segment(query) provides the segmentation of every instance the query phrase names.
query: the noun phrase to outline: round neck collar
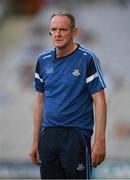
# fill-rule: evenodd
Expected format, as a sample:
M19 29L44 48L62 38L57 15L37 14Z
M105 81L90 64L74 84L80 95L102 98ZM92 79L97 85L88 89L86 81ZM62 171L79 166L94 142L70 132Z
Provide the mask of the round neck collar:
M55 50L55 59L58 59L56 60L60 59L65 58L71 55L76 52L80 45L76 43L77 45L76 49L75 49L70 53L67 55L59 57L56 57L56 47Z

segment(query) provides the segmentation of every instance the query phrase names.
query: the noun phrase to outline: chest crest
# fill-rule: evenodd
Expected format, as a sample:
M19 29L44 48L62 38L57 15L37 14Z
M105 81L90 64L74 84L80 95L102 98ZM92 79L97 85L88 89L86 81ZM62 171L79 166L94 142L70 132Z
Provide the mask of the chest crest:
M81 72L79 68L78 68L74 69L75 70L71 73L75 76L79 76L81 73Z

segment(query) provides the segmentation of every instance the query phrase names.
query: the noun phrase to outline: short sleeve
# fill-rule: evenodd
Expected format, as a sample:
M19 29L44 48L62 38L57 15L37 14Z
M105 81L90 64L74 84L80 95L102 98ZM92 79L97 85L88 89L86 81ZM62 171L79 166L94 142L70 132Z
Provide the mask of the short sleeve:
M44 92L44 88L45 89L43 80L41 76L40 65L39 58L36 65L35 75L34 82L34 86L35 90L40 92Z
M105 88L106 86L104 79L104 78L101 68L99 60L96 56L92 56L89 62L87 68L86 81L88 89L88 90L91 95Z

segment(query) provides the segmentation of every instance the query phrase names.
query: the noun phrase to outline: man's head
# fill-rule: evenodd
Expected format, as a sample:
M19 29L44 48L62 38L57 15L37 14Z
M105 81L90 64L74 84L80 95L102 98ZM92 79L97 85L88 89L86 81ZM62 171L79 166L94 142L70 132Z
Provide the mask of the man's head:
M56 48L62 48L60 49L64 48L73 43L73 40L77 33L77 28L75 26L75 19L73 15L69 12L65 11L61 11L59 12L58 12L52 15L51 19L50 20L50 33L52 36L54 44Z
M70 24L72 28L75 28L75 18L74 17L70 12L66 11L60 11L56 13L55 13L51 16L50 20L51 22L51 19L55 16L67 16L70 21Z

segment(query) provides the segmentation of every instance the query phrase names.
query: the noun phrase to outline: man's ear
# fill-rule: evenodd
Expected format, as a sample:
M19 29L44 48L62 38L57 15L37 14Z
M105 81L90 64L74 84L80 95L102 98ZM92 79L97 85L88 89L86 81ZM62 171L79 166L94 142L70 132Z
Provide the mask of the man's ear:
M77 27L73 28L73 37L76 37L78 33L78 31L79 31Z

